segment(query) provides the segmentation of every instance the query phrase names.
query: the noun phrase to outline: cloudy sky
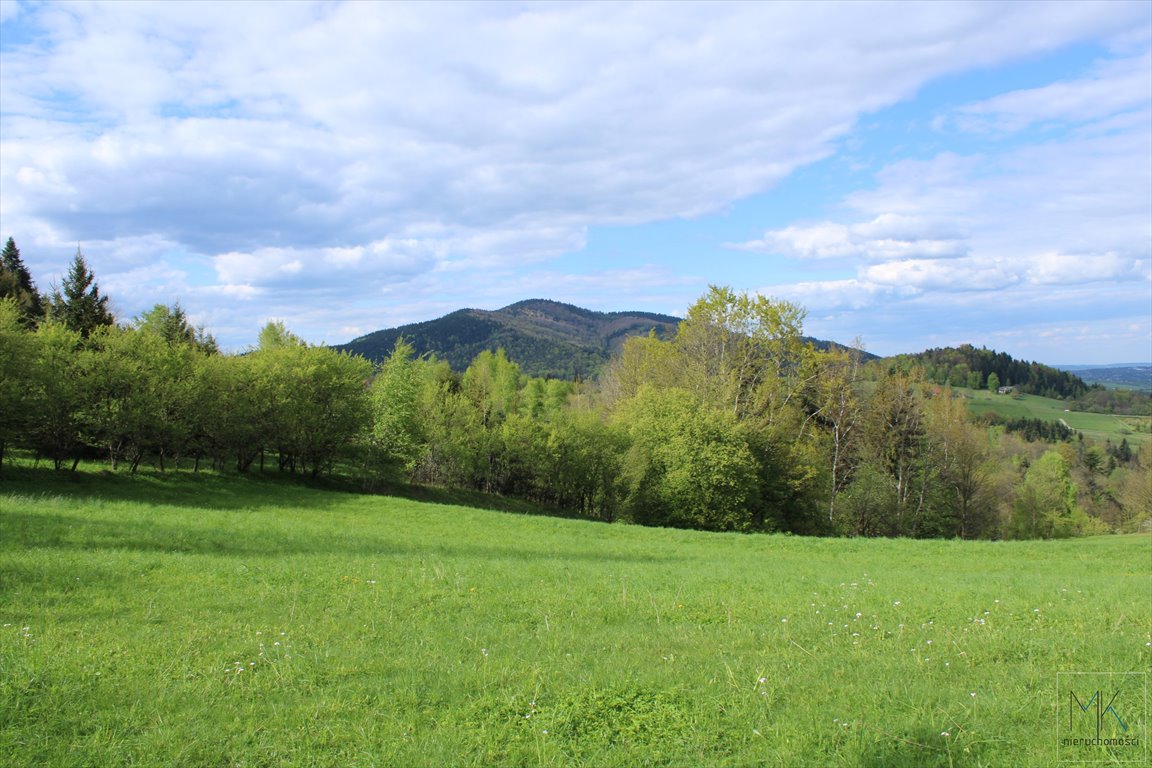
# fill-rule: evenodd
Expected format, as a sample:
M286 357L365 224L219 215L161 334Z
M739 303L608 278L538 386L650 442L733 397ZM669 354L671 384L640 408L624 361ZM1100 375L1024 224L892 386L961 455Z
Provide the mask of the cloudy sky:
M1146 361L1152 357L1152 2L694 3L36 2L0 0L0 237L13 237L42 289L57 281L79 244L122 319L176 300L232 350L252 344L265 321L278 318L311 342L340 343L372 330L433 318L463 306L494 309L525 298L551 298L595 309L681 312L713 282L793 300L808 308L806 332L888 354L967 342L1054 364Z

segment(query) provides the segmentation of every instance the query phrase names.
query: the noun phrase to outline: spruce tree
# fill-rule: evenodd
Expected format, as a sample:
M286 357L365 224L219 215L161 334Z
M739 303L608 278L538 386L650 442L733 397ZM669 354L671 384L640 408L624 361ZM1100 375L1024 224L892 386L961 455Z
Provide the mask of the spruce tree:
M12 237L9 237L0 255L0 299L10 298L14 300L19 311L21 325L28 328L34 328L44 317L45 313L43 299L37 290L29 272L22 261L20 253Z
M108 297L100 295L99 287L81 252L78 247L68 274L63 280L62 291L54 290L51 302L51 318L61 321L67 328L81 334L82 338L87 339L93 331L102 326L111 326L116 321L108 307Z

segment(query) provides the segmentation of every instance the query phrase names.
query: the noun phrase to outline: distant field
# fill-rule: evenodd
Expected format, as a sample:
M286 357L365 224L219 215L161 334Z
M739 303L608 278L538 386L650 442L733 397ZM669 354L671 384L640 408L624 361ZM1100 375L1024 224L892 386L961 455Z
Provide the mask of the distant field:
M87 477L71 483L26 470L0 480L0 753L8 765L96 766L1054 766L1060 672L1147 672L1152 658L1149 570L1152 538L1139 536L1019 543L834 539L709 534L574 521L307 489L266 480L201 476ZM1129 707L1127 727L1148 735L1147 713Z
M1066 411L1067 406L1063 401L1031 395L1024 395L1017 399L1010 395L1000 395L988 391L957 388L955 392L968 397L969 410L975 414L993 411L1007 418L1027 417L1053 421L1064 420L1070 428L1083 432L1086 438L1102 441L1109 439L1116 443L1126 437L1132 444L1152 442L1152 419L1146 417L1126 416Z

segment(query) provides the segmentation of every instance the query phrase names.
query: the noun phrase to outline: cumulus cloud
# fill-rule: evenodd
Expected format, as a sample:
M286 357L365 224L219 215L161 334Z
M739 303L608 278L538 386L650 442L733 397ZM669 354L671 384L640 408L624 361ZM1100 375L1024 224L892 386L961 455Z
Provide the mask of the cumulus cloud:
M798 168L834 153L860 117L908 98L933 78L1050 51L1071 42L1119 35L1146 22L1140 4L1052 3L1041 12L1026 4L620 4L194 3L2 4L6 35L0 51L0 196L4 229L25 242L34 266L60 264L78 240L105 245L97 265L125 275L138 268L138 244L154 241L157 260L174 251L209 269L186 269L187 285L202 298L242 297L265 313L279 310L276 300L343 293L366 314L385 286L406 285L413 311L464 283L483 283L489 271L537 265L584 248L588 228L703 216L771 187ZM858 220L787 226L746 247L810 259L860 258L879 264L967 258L981 245L963 206L973 193L949 178L972 181L970 157L930 160L918 170L939 175L930 199L943 203L945 216L900 190L902 169L896 165L874 193L853 200ZM1138 61L1120 73L1106 69L1066 89L1052 114L1038 112L1055 92L987 101L952 117L964 130L1007 130L1066 115L1122 76L1139 83ZM349 328L366 321L328 310L316 309L313 328ZM204 312L238 319L241 310L220 302ZM1113 116L1132 105L1116 96L1104 112ZM1128 241L1099 244L1107 252L1128 253Z

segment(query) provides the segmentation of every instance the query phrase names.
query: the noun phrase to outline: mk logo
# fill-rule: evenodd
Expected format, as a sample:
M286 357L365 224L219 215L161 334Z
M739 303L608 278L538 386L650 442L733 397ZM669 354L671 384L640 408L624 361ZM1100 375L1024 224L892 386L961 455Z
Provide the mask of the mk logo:
M1095 763L1148 765L1148 735L1147 672L1073 672L1057 674L1056 763Z
M1095 706L1095 726L1096 738L1100 737L1103 724L1110 714L1124 732L1128 732L1128 727L1116 710L1113 705L1120 693L1119 689L1112 694L1106 706L1103 702L1104 698L1101 690L1096 690L1088 700L1087 703L1083 703L1074 690L1069 689L1069 731L1074 730L1073 719L1076 715L1073 705L1073 701L1079 709L1081 714L1087 713Z

